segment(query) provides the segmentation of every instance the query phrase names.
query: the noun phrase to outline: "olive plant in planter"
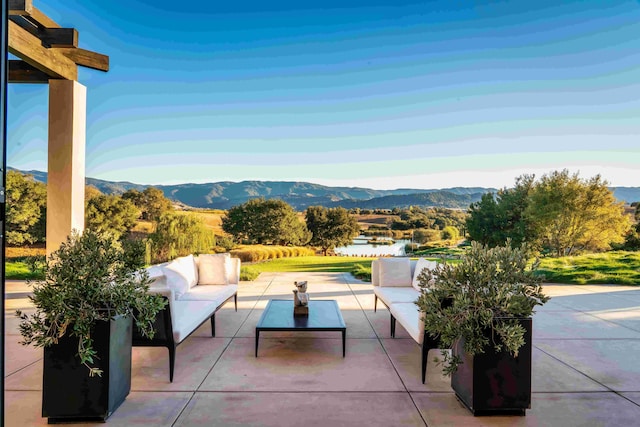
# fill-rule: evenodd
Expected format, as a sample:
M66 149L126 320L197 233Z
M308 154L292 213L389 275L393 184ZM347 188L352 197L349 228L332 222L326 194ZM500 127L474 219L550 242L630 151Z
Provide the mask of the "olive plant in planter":
M452 386L458 398L476 415L487 413L517 413L523 415L531 402L531 382L532 316L535 306L545 304L550 299L542 293L541 277L533 274L538 262L530 262L530 253L525 246L513 249L508 241L505 247L490 248L474 242L458 264L440 264L434 272L425 269L419 276L422 292L416 303L424 317L425 331L439 341L443 357L442 362L444 373L451 375ZM450 305L441 303L450 300Z
M19 329L23 339L22 344L44 348L42 415L49 418L49 423L86 420L106 420L125 399L131 388L131 349L133 320L144 335L153 336L153 319L166 303L164 298L147 293L150 281L147 271L141 268L143 256L134 255L132 250L135 246L127 245L127 251L110 235L87 230L81 234L74 231L47 260L44 279L33 283L33 294L30 299L35 307L35 313L16 312L21 320Z

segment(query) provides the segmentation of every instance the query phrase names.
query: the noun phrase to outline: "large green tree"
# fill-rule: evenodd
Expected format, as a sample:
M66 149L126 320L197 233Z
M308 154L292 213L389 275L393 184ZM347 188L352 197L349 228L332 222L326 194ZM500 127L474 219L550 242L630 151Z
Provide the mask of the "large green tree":
M469 215L466 221L466 228L469 238L491 247L503 246L509 238L513 247L518 247L525 242L532 244L536 242L537 238L535 230L531 228L528 220L525 216L525 212L529 203L529 196L534 186L534 175L524 175L517 178L514 188L506 188L499 190L497 194L489 193L484 194L479 202L472 203L468 211Z
M95 195L86 201L85 220L85 228L100 232L108 232L113 233L116 238L120 238L134 227L139 216L139 211L133 203L116 195Z
M6 242L10 245L20 245L44 242L46 230L46 185L35 180L32 175L26 175L16 171L8 171L6 177Z
M150 245L149 262L163 262L176 257L187 255L193 253L205 253L210 252L216 241L214 233L206 227L202 218L190 213L166 212L159 217L155 233L150 234L149 241Z
M307 227L312 234L311 244L322 248L323 254L326 255L327 251L336 247L350 244L354 238L358 236L360 229L356 218L350 214L347 210L341 207L333 208L327 208L320 206L311 206L306 209L305 215Z
M596 251L610 249L611 243L622 243L630 225L630 219L624 212L624 205L616 200L611 190L607 187L607 183L598 175L589 179L582 180L577 173L572 175L566 170L553 172L542 177L529 194L529 201L525 214L532 228L540 237L544 246L558 256L568 255L585 250Z
M122 196L125 200L130 200L140 211L141 218L148 221L157 222L162 214L173 210L173 206L171 200L165 197L163 191L155 187L147 187L141 192L135 189L131 189L125 192Z
M239 241L245 241L252 244L305 245L309 240L310 234L307 228L290 205L280 199L272 199L256 198L248 201L243 204L232 207L222 219L222 227L224 231L232 235Z

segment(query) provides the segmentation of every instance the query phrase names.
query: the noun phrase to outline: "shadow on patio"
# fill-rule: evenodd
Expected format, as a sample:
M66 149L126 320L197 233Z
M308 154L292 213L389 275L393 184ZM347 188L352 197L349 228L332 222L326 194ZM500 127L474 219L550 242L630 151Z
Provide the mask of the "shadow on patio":
M534 316L533 383L532 407L525 417L510 416L474 417L455 397L449 383L432 360L438 351L431 351L426 384L420 382L420 349L399 325L395 340L389 336L389 312L383 308L374 313L372 286L343 273L262 273L256 281L240 283L237 314L230 304L217 313L217 337L210 338L210 327L207 322L177 349L175 382L169 383L167 349L133 347L132 391L123 404L107 421L108 425L205 426L401 426L608 426L635 425L640 417L640 366L636 361L640 348L640 290L632 287L547 285L544 290L554 298ZM23 282L7 282L5 409L6 426L29 426L47 424L41 413L42 350L20 345L14 309L27 307L26 288ZM255 327L268 300L272 298L291 298L294 280L308 279L311 299L337 299L347 326L347 355L343 359L340 332L263 332L260 337L260 355L254 358Z

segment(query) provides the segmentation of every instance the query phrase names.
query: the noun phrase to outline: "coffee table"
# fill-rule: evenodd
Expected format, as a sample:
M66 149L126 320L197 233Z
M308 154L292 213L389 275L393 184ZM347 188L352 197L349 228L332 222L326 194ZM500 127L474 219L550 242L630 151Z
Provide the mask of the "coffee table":
M346 347L346 326L336 300L313 300L309 301L309 313L308 317L293 317L293 300L279 300L275 299L269 301L256 327L255 356L257 358L260 332L265 331L342 331L342 341L343 357L345 357Z

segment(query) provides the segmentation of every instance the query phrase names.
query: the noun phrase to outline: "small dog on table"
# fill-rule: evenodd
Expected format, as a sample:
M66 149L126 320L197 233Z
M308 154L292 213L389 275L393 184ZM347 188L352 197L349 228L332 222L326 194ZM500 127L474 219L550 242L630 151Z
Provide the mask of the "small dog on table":
M301 316L308 316L308 308L309 296L307 292L307 281L295 281L294 285L298 288L293 290L294 298L294 317Z

